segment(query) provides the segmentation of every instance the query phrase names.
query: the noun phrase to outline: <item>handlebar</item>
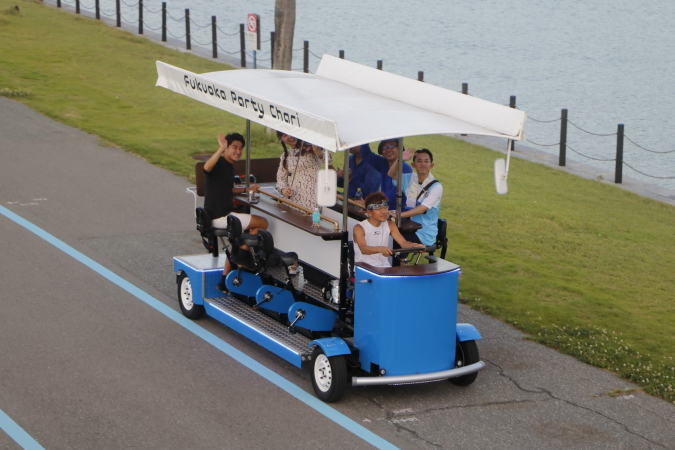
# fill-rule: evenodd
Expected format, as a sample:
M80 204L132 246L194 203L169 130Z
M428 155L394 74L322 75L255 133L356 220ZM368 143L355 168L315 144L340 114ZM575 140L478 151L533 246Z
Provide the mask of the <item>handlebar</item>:
M436 245L430 245L432 246L422 247L415 247L405 248L393 249L392 252L393 254L402 253L430 253L435 251L436 249Z

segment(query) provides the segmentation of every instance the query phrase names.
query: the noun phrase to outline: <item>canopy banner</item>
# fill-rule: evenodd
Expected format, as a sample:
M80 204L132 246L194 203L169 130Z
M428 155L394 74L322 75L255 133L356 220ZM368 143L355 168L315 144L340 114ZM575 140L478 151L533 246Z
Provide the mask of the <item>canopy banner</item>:
M316 73L318 77L334 81L384 97L446 116L455 118L502 134L510 139L519 140L523 138L523 129L526 118L525 112L485 100L377 69L328 55L324 55Z
M158 78L156 85L209 105L282 132L332 151L337 151L340 147L336 123L290 107L258 97L231 86L209 79L208 74L200 75L157 61Z

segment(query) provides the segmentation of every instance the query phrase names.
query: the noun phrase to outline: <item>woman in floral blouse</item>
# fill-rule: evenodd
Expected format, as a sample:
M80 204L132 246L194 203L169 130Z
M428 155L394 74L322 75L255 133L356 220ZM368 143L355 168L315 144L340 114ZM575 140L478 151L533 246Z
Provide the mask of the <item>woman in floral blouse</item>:
M280 158L280 163L277 173L277 190L291 201L311 210L316 207L316 195L317 173L321 168L324 156L324 150L317 146L307 143L277 130L277 135L285 151ZM333 160L329 153L329 163Z

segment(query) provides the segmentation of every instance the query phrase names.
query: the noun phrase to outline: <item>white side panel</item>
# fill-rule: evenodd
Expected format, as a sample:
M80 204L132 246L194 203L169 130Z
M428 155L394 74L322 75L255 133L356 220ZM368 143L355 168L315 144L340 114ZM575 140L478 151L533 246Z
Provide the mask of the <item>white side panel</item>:
M273 217L260 210L255 210L254 214L261 216L267 219L269 223L268 231L271 233L274 239L275 247L285 252L296 252L301 260L336 277L339 277L340 271L340 258L341 244L340 240L326 241L320 237L308 233L299 228L295 227Z

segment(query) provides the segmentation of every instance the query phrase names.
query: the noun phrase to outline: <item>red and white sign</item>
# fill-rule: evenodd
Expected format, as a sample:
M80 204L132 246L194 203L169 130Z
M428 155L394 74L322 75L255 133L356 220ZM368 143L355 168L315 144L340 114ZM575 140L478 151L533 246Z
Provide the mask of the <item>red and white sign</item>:
M260 50L260 16L257 14L247 14L247 25L246 29L247 41L246 46L248 50Z

